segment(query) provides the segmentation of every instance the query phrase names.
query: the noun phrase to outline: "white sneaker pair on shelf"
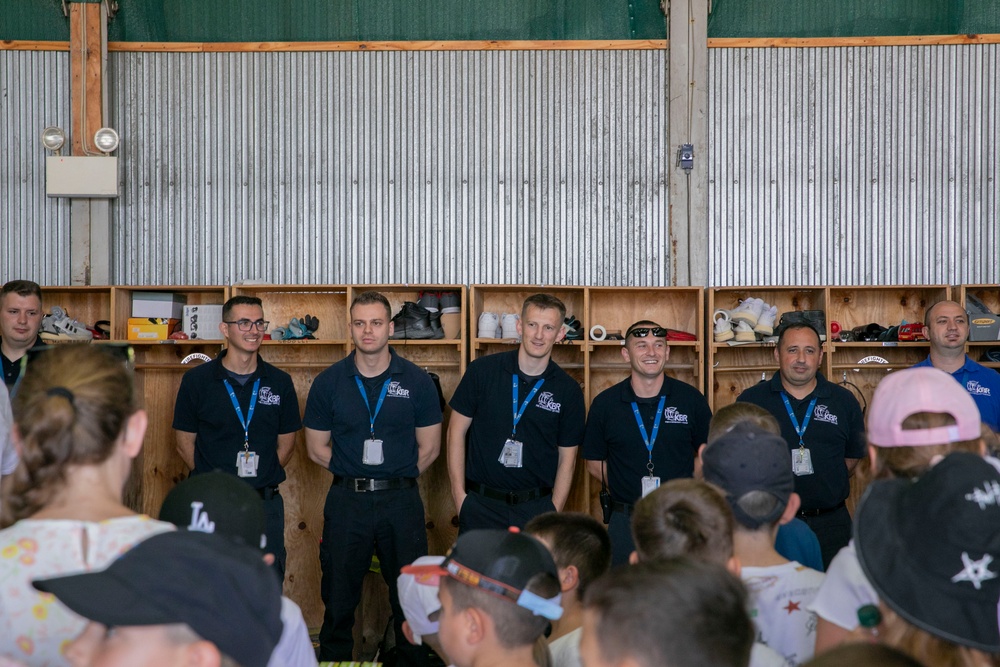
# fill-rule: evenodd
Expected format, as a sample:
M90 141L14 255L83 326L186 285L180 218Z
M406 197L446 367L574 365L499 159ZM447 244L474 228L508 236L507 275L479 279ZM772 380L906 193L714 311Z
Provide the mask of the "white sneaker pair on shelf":
M478 338L495 338L520 340L517 330L517 323L520 317L516 314L504 313L500 314L489 312L483 312L480 316L478 323Z
M773 335L774 322L777 317L777 307L766 303L762 299L750 297L741 302L737 308L731 311L721 310L715 311L714 337L716 342L724 342L734 339L738 342L752 342L756 340L755 333L765 337Z

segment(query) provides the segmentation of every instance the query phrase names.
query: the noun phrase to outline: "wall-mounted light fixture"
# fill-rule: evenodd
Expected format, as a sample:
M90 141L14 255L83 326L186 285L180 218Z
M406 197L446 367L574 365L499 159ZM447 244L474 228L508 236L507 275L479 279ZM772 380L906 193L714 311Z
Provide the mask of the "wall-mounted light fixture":
M50 197L91 198L118 198L118 157L109 155L119 147L119 136L114 129L105 127L98 130L94 136L94 145L101 151L102 155L92 156L62 156L60 151L66 140L65 132L57 127L47 127L42 131L41 139L43 146L54 154L46 157L46 194Z

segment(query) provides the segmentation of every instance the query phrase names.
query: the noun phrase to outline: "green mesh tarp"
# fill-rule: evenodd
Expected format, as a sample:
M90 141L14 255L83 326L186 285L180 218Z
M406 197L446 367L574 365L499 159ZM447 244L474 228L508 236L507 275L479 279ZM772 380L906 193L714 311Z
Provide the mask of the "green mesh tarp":
M498 40L598 40L665 39L666 27L659 0L120 0L121 10L108 27L111 41L176 42ZM1000 33L1000 0L712 0L708 37L824 37L988 33ZM61 0L0 0L0 40L68 40L68 20L63 16Z

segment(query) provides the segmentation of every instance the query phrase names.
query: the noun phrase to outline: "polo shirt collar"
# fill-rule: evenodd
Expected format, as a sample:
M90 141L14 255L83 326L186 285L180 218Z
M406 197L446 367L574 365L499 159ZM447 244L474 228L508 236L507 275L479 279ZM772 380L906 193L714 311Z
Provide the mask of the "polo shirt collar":
M215 359L216 364L215 373L216 379L223 380L231 378L228 370L223 366L222 361L229 349L223 349ZM257 358L257 367L251 377L267 377L267 365L260 356L258 351Z
M632 386L630 377L621 383L621 390L620 397L622 402L629 403L644 399L637 397ZM664 374L664 380L657 396L670 396L671 388L666 376Z
M829 397L832 393L832 383L826 380L822 373L818 371L816 376L817 384L814 390L808 395L823 398ZM774 373L769 382L770 388L773 393L782 393L783 387L780 375L780 371Z
M519 374L518 357L519 349L507 353L503 361L503 369L512 374ZM550 356L547 366L545 370L540 377L547 379L553 375L557 366Z
M389 347L390 357L390 362L387 370L390 375L396 375L402 373L404 369L397 354L391 346ZM349 354L348 373L349 376L353 376L364 377L360 373L356 365L356 349Z

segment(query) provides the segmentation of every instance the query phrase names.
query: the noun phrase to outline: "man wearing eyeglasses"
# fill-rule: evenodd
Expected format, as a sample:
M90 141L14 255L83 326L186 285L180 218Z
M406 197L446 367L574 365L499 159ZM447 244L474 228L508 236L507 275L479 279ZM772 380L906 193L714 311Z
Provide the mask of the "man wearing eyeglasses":
M220 328L227 345L216 359L188 371L184 376L176 399L173 424L176 434L178 452L193 475L218 470L238 476L253 487L264 500L266 524L266 552L275 554L274 569L283 577L285 560L284 535L284 507L278 486L286 478L284 468L293 453L295 436L301 425L297 396L290 376L260 358L258 351L269 323L264 320L261 300L255 297L235 296L224 304Z
M533 517L549 511L562 509L569 495L579 446L583 438L585 406L580 385L551 359L553 346L565 337L565 305L553 295L536 294L525 299L517 329L521 339L518 349L486 356L471 362L451 400L452 414L447 436L449 475L461 533L472 529L522 527Z
M592 403L588 417L582 456L586 461L588 471L606 487L610 497L601 492L612 545L613 566L626 563L634 548L630 527L632 509L638 500L671 479L692 477L698 448L706 441L712 413L704 396L692 386L665 375L664 370L670 354L666 329L648 319L633 323L627 330L621 354L632 370L629 377L599 394Z

